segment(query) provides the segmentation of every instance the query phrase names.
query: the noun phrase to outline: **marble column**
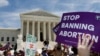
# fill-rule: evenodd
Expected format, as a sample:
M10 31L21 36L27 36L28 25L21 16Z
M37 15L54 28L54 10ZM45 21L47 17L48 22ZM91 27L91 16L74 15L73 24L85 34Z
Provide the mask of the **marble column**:
M29 34L29 21L27 21L27 28L26 35Z
M51 25L50 24L52 23L48 22L48 26L49 34L48 32L49 37L49 41L51 41Z
M53 40L55 41L56 40L56 36L54 32L53 34ZM53 27L57 26L56 25L56 23L53 23Z
M21 21L21 33L23 37L23 31L24 21Z
M37 31L38 36L36 37L38 37L38 41L40 41L40 22L37 23L38 33Z
M32 35L35 36L35 21L33 21L32 24Z
M46 38L46 22L43 22L43 39L45 42Z

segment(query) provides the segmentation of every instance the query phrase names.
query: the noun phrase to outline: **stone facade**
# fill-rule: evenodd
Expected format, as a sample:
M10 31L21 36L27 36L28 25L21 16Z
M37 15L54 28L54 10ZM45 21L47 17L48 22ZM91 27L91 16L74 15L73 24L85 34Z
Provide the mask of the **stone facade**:
M5 43L10 42L12 44L16 43L18 36L19 32L20 34L20 29L8 28L0 28L0 43L3 44L7 44Z
M20 15L21 23L21 32L24 38L24 40L27 34L31 34L36 37L37 37L37 41L45 41L43 40L55 41L56 36L55 35L53 31L52 32L53 26L54 28L56 24L60 21L60 17L54 15L44 11L39 10L39 11L30 12L24 13Z

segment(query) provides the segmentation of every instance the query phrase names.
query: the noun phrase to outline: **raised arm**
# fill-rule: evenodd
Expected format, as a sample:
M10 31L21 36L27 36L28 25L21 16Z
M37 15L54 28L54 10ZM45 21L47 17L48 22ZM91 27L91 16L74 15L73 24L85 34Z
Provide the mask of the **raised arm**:
M83 37L79 36L78 37L78 55L81 56L90 56L90 50L94 42L92 39L91 43L89 38L91 37L85 35L85 33ZM89 42L90 42L90 43L89 44Z

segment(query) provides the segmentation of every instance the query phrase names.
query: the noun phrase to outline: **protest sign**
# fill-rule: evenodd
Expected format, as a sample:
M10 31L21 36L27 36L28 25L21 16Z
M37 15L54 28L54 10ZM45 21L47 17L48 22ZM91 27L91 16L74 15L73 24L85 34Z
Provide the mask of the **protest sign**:
M53 29L53 30L56 35L60 27L60 23L56 25Z
M36 37L32 36L33 35L28 34L26 38L26 42L25 51L25 56L35 56L35 50L36 52L35 48L36 50L36 44L35 46L36 41Z
M57 27L57 30L53 32L55 32L57 36L57 37L56 41L62 43L70 45L77 46L78 38L77 39L78 35L79 35L83 36L84 34L84 33L89 36L90 36L90 40L94 40L95 43L94 44L92 47L92 50L99 52L100 52L100 47L99 49L100 45L100 13L86 12L72 12L70 13L64 13L62 17L61 22L60 21L59 25L58 25L53 29L54 31Z

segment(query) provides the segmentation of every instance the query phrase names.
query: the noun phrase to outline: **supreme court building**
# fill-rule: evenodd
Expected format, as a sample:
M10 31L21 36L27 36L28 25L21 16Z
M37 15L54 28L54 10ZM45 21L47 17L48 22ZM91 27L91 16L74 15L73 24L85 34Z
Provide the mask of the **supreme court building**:
M43 40L55 41L56 37L56 36L52 29L53 29L53 26L54 28L56 24L60 21L60 17L59 17L48 12L42 11L43 10L39 10L37 11L29 12L20 14L21 24L21 34L23 35L23 39L25 42L26 35L29 34L30 34L36 37L37 39L37 41L45 41Z

